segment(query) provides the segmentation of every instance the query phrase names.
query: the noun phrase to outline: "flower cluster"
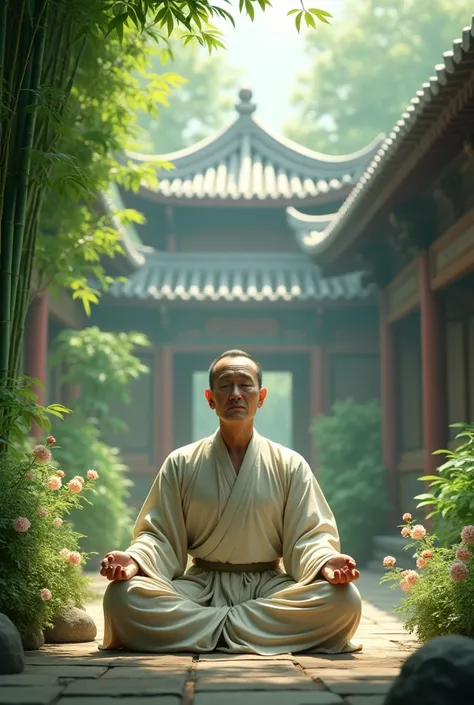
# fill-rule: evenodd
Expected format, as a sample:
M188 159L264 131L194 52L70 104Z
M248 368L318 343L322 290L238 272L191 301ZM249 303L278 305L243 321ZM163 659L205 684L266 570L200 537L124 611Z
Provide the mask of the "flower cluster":
M65 524L61 514L67 513L71 507L78 505L78 495L90 488L99 477L98 473L94 469L89 469L86 474L86 479L78 475L67 481L65 480L66 474L63 470L55 468L52 463L53 457L51 448L56 444L56 439L52 436L48 436L45 444L36 444L32 450L30 461L22 472L22 480L25 484L25 491L37 500L31 503L31 510L23 512L29 516L18 516L12 515L12 523L14 531L20 535L24 535L34 533L41 530L38 522L43 522L44 531L61 531L56 540L51 533L51 544L61 540L60 536L64 536L67 543L71 536L71 528ZM58 558L66 561L72 566L79 566L83 561L83 555L75 550L65 547L60 550L58 545L57 554ZM50 583L49 587L38 587L37 595L44 602L55 601L54 588ZM77 547L75 538L70 545ZM26 484L31 488L26 490Z
M418 543L415 556L417 570L422 571L427 569L436 549L431 546L434 541L430 541L429 547L423 547L422 542L427 536L426 528L421 524L417 524L410 513L404 513L402 519L404 523L401 527L401 535L405 538L410 538ZM461 582L467 579L469 572L467 565L471 560L471 554L469 546L474 545L474 526L466 526L462 529L460 537L462 543L454 548L456 560L449 565L449 574L453 581ZM392 577L399 576L399 587L407 594L417 582L421 575L415 570L406 570L400 572L398 568L396 572ZM393 569L397 560L391 556L387 556L383 561L383 567Z

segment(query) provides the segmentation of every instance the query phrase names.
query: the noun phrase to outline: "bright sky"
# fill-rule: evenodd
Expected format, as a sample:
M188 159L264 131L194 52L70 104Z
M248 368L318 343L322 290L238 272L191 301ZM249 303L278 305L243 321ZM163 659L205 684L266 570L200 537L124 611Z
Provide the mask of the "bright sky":
M305 70L305 57L303 51L304 33L298 34L294 25L294 17L288 17L287 13L290 9L301 6L299 0L273 0L273 7L264 13L259 13L253 23L245 16L236 17L236 30L229 25L224 27L229 63L242 68L243 83L254 91L254 101L257 105L257 116L271 130L279 132L284 124L291 115L290 98L297 74ZM308 0L306 7L316 7L328 11L336 18L341 4L341 0ZM319 24L317 32L336 31L334 26Z

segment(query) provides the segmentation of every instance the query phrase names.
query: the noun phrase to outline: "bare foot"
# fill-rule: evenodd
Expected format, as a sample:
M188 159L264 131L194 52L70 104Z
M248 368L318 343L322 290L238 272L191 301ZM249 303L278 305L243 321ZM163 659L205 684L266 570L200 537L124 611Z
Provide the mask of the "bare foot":
M127 553L120 551L114 551L106 554L105 558L101 562L101 566L100 575L101 575L111 581L119 581L128 580L138 574L139 567L135 560Z

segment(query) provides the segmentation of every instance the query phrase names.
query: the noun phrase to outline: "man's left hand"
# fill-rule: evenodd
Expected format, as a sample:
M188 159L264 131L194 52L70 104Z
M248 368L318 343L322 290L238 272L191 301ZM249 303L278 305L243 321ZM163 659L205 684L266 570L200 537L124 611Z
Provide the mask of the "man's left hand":
M356 563L353 558L345 554L339 554L330 559L323 567L321 570L321 576L330 583L335 585L340 584L348 584L358 579L360 575L359 571L356 568Z

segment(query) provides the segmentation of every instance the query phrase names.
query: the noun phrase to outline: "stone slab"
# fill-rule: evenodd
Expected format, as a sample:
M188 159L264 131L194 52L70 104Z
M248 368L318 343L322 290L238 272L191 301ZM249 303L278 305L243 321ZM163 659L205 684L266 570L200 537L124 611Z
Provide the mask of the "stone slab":
M288 661L292 662L295 660L295 656L289 653L287 654L282 654L267 656L248 654L230 654L222 652L214 652L206 654L199 654L199 662L204 661L231 661L235 660L244 661L265 661L269 660L274 661Z
M126 696L177 695L181 696L184 690L185 676L180 677L173 677L167 676L151 678L123 678L112 680L103 679L95 680L78 680L73 682L66 686L63 692L64 696L80 695L85 696L93 696L93 698Z
M171 666L166 666L162 665L158 666L154 666L150 664L149 666L124 667L120 666L109 668L101 680L105 680L121 678L132 678L136 679L143 678L162 678L167 676L176 677L174 676L187 678L190 671L190 666L181 665Z
M44 665L26 665L24 674L37 674L35 677L47 675L51 675L57 678L98 678L107 672L107 667L92 666L84 665L63 665L62 661L56 661L56 664Z
M181 698L177 696L166 695L162 696L140 697L127 696L122 697L106 697L94 698L93 702L89 697L64 697L60 699L56 705L181 705Z
M9 686L22 686L26 687L31 686L31 687L40 686L57 685L57 677L53 674L32 674L25 672L19 674L3 675L0 676L0 689Z
M61 694L61 688L55 686L25 687L5 686L0 689L0 705L48 705L54 701Z
M217 691L290 691L299 690L315 692L323 689L320 685L297 671L293 674L277 675L268 672L256 671L250 674L244 671L239 674L235 671L228 672L223 669L218 672L208 672L202 675L197 673L195 693Z
M319 691L313 692L299 692L282 690L278 692L245 692L245 705L343 705L344 701L341 697L332 693ZM196 693L194 701L194 705L242 705L243 697L241 693L237 692L215 693Z
M324 684L330 691L343 696L354 695L382 695L388 692L392 684L392 680L388 680L383 682L366 681L360 680L362 681L350 680L349 678L344 681L340 680L327 681L323 679Z
M198 661L196 667L198 673L205 672L212 670L218 671L225 670L230 670L240 672L244 669L247 670L268 671L276 674L283 673L295 673L297 670L292 662L266 659L256 660L241 660L236 659L232 660L206 661Z
M385 701L385 695L366 695L362 696L352 696L344 700L347 705L384 705Z

